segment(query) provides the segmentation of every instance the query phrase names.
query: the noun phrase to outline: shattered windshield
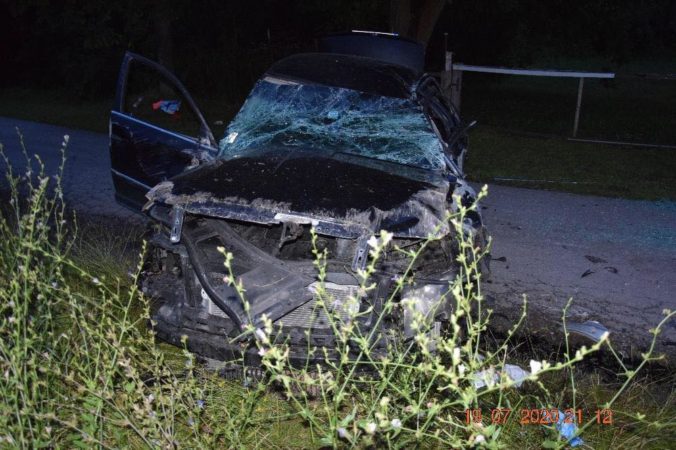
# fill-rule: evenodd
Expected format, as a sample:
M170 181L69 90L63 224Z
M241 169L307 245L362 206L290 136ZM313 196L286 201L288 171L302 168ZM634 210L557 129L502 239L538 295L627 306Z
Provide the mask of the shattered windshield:
M412 100L374 95L343 88L314 85L305 85L267 77L258 81L242 108L228 127L219 145L219 157L227 159L244 156L250 151L266 147L300 147L329 155L340 152L428 169L439 170L444 167L443 149L439 140L419 105Z

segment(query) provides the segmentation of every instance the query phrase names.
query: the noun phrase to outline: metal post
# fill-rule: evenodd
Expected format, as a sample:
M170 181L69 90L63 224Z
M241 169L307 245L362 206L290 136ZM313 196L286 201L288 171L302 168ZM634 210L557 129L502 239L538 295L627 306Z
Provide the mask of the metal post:
M461 100L462 74L462 70L453 70L451 77L451 101L453 105L454 105L458 112L460 112Z
M444 70L441 74L441 86L442 92L445 98L449 101L451 100L451 77L452 65L453 53L445 51L445 61Z
M585 78L581 77L579 82L577 100L572 136L575 137L577 136L578 127L582 96L584 84L584 79Z

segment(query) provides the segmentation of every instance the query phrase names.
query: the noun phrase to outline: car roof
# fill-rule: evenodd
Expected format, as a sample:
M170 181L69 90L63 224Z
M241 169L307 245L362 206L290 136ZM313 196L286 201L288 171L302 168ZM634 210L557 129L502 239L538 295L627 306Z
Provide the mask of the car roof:
M287 57L277 62L266 72L266 76L270 76L304 84L320 84L328 86L345 88L362 92L388 97L407 98L411 97L416 83L420 77L419 73L407 67L372 58L360 56L329 53L302 53Z
M395 33L388 33L354 30L347 33L335 33L322 37L318 43L319 52L353 55L373 58L383 61L408 67L420 73L424 72L425 52L425 46L419 42L400 36Z

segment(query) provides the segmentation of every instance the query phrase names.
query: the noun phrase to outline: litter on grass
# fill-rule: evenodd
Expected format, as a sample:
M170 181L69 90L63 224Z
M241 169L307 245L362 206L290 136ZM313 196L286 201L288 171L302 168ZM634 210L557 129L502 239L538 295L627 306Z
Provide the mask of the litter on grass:
M479 389L486 386L491 386L499 382L501 373L500 371L490 370L483 370L476 373L474 383L475 388ZM523 382L531 373L516 365L506 364L501 372L506 374L508 378L515 382L515 387L520 388Z
M558 420L556 424L556 428L559 432L560 436L566 439L571 447L576 447L583 444L585 442L580 437L576 435L578 431L578 424L577 426L575 415L572 415L572 421L570 415L566 416L560 409L558 412Z

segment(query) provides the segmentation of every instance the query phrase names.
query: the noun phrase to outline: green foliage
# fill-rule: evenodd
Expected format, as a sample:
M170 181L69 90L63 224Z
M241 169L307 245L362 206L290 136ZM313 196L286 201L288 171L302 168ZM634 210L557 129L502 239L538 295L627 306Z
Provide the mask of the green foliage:
M488 247L481 248L463 225L469 212L476 209L476 203L469 208L461 206L459 213L449 215L459 246L459 272L430 312L422 312L415 306L419 299L406 297L396 300L406 287L416 283L410 269L422 249L413 252L390 246L392 235L384 231L370 241L371 264L358 274L361 280L360 291L367 294L375 288L376 261L386 251L401 252L411 259L409 269L396 282L396 287L386 301L372 328L361 330L357 317L370 314L372 307L362 313L350 307L347 319L331 308L333 300L321 284L318 305L329 318L336 341L336 353L331 355L322 349L311 349L307 364L299 368L290 364L290 347L274 338L275 332L271 320L266 320L264 328L247 330L255 337L263 363L269 375L267 381L280 387L299 415L307 421L320 445L330 447L352 446L405 448L418 444L434 447L466 448L480 444L490 448L501 448L505 441L500 425L466 422L464 411L477 408L489 398L494 407L516 409L506 393L522 380L512 380L504 369L505 355L511 337L522 322L515 323L504 343L487 352L482 344L492 311L482 309L480 260L488 253ZM544 361L531 361L532 372L526 379L537 384L546 373L567 370L601 347L603 341L588 349L580 348L575 356L554 364ZM411 314L415 336L408 340L401 331L387 337L380 334L387 316L396 309ZM453 306L448 330L435 338L433 318L444 297L450 298ZM315 249L319 281L323 284L327 254ZM387 355L377 352L377 344L385 339L389 342ZM309 359L324 354L320 364L312 364ZM232 256L226 252L226 267L230 268ZM438 238L429 237L423 248ZM242 286L232 284L245 297ZM484 188L478 200L487 194ZM521 319L525 318L525 304ZM477 385L481 380L486 387Z
M458 237L460 271L445 293L454 305L449 328L432 343L432 325L428 316L415 308L412 300L396 302L396 293L386 300L384 312L409 310L415 334L410 340L396 333L388 337L391 346L386 357L374 351L380 328L359 329L356 310L346 317L335 314L329 294L321 288L319 305L329 317L338 343L335 355L320 349L311 349L322 363L291 366L287 343L275 339L275 330L269 320L262 329L247 329L263 360L263 369L246 388L223 379L198 364L194 355L157 342L149 322L150 301L136 289L143 262L139 260L130 281L78 239L78 229L64 207L59 178L48 179L37 158L37 170L18 177L8 169L9 199L0 220L0 446L19 448L119 448L382 447L537 447L559 448L566 445L551 427L520 428L516 419L502 425L490 424L490 408L573 407L581 392L595 392L596 405L619 406L628 393L632 402L641 397L641 386L634 383L638 375L656 357L649 348L638 367L630 368L617 356L623 382L614 389L594 382L589 389L575 375L574 367L588 355L606 346L613 353L608 337L590 348L568 349L562 361L530 360L531 372L520 391L504 370L507 357L513 357L511 337L494 346L486 345L491 312L482 306L480 263L488 249L477 247L463 228L464 217L473 206L448 217ZM651 416L649 405L641 402L642 409L624 413L634 426L662 433L674 428L674 414L668 405ZM388 251L405 252L413 261L419 253L393 247L390 234L384 232L370 241L372 262ZM583 423L581 432L590 442L618 444L617 431L594 433L592 421ZM362 293L373 290L374 261L360 274ZM482 408L485 415L480 423L466 423L465 409ZM317 273L323 281L326 254L315 249ZM396 289L401 292L417 280L409 273L397 280ZM664 321L654 329L654 338L675 313L666 311ZM233 256L223 249L226 270L230 270ZM641 446L638 432L625 441ZM243 289L231 272L230 280L245 295ZM385 313L376 320L386 321ZM568 382L573 390L562 388Z
M613 146L572 142L560 138L517 135L497 129L485 126L470 135L470 148L465 167L471 181L492 182L530 188L564 191L580 194L639 199L658 200L663 199L676 200L676 151L668 149L655 149ZM515 181L504 181L511 178Z
M23 177L7 174L10 190L9 205L0 222L0 432L1 443L22 448L60 447L77 448L133 446L173 447L179 438L183 446L198 447L243 445L258 426L249 420L257 411L262 392L233 395L232 391L218 392L216 381L204 384L202 373L195 368L194 355L184 352L173 360L155 344L152 329L148 329L149 303L137 290L137 278L141 269L141 259L130 283L91 272L78 264L77 259L85 260L88 249L76 238L64 206L59 176L52 187L38 158L36 174L30 171ZM219 408L226 396L230 421L221 421L222 413L218 410L217 420L207 411Z

